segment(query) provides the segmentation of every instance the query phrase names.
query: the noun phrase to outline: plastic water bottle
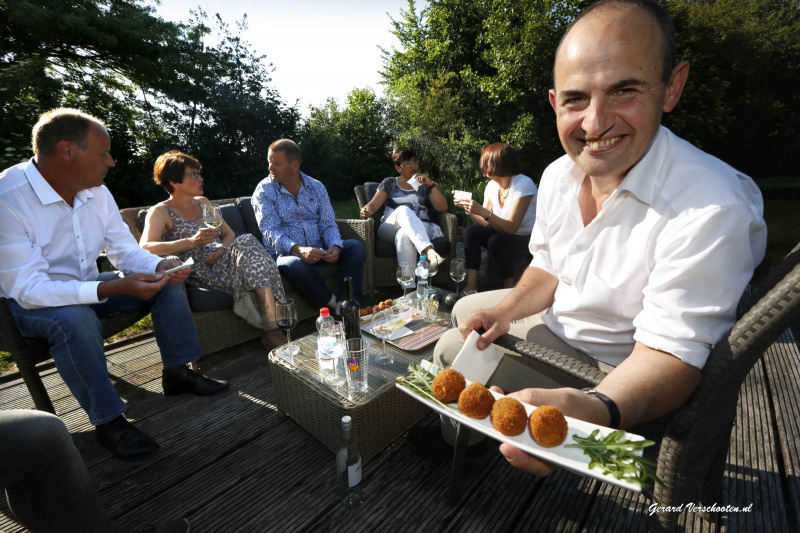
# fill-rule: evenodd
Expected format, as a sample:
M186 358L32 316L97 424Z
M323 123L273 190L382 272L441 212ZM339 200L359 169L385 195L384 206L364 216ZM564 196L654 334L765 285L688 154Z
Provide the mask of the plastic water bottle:
M319 316L316 320L316 326L318 333L322 330L325 325L334 324L334 319L330 315L330 310L326 307L322 307Z
M421 299L425 298L428 286L428 279L430 270L430 266L427 260L427 256L423 254L420 258L415 270L416 278L416 288L417 298L421 300Z
M340 500L345 508L355 508L363 502L363 496L361 484L362 472L361 457L354 439L352 429L352 420L350 416L342 416L343 445L337 454L336 462L339 493Z

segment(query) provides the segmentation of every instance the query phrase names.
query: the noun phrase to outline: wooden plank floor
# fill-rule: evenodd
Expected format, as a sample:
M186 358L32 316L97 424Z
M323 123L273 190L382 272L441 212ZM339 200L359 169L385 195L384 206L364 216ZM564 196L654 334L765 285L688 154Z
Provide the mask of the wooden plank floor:
M497 452L486 462L468 465L461 505L453 509L446 502L450 466L417 457L401 438L364 467L365 503L355 511L343 511L336 500L334 456L290 419L278 418L267 357L257 340L203 359L203 372L232 381L231 390L216 397L163 397L160 382L161 363L154 340L144 339L110 351L109 373L129 407L126 414L162 445L154 456L133 462L116 461L96 443L91 425L53 368L46 372L45 382L61 418L66 422L97 486L103 503L124 531L135 531L148 524L171 517L188 516L193 532L218 531L453 531L647 531L648 498L564 471L545 478L534 478L509 467ZM746 379L733 434L720 505L753 506L752 512L717 517L716 523L705 522L697 513L682 513L679 523L687 531L800 531L800 415L800 351L789 333L774 345ZM0 408L34 408L25 388L18 380L0 384ZM22 531L3 500L0 504L0 532ZM432 414L422 423L434 423Z

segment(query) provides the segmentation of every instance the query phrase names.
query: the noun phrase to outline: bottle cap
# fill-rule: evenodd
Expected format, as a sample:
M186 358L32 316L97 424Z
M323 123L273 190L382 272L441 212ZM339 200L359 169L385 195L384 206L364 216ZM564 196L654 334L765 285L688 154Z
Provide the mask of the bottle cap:
M343 428L347 429L351 427L352 423L352 420L350 416L343 416L342 419L342 424Z
M322 317L326 317L330 316L330 312L329 308L325 307L321 308L320 309L320 316Z
M427 260L427 256L425 254L421 254L423 255L420 255L420 261Z

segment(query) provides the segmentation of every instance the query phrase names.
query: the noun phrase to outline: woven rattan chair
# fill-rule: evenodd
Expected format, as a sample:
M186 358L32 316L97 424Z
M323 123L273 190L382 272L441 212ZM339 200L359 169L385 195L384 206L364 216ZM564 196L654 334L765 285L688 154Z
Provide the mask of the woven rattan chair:
M373 273L373 282L375 287L397 286L396 274L397 262L396 250L393 243L380 242L377 238L377 230L383 212L383 207L371 217L374 222L375 233L374 238ZM443 257L444 261L434 278L434 283L441 283L449 281L449 261L456 257L458 221L455 215L448 213L437 213L435 221L443 231L444 238L433 240L434 249ZM378 186L377 182L368 182L363 185L357 185L354 189L359 208L363 208L373 197Z
M46 390L36 365L50 359L50 346L46 339L23 337L20 332L12 315L6 298L0 298L0 331L2 335L0 339L0 350L9 351L19 370L21 376L32 398L37 409L55 414L55 409ZM101 320L104 339L120 332L138 321L149 313L145 308L127 311L120 311L104 316Z
M768 348L788 326L800 316L800 244L761 283L746 292L739 305L740 317L723 340L714 346L703 370L700 384L688 401L676 411L659 421L664 429L657 455L657 474L666 486L655 485L651 499L661 506L678 506L687 502L698 493L701 504L705 506L720 502L723 475L740 389L746 375ZM606 373L562 354L506 334L496 341L497 345L526 357L564 376L577 387L597 385ZM468 432L460 428L458 433L450 498L451 503L457 503ZM679 515L675 513L656 513L650 518L649 531L675 531ZM631 431L648 434L639 426Z

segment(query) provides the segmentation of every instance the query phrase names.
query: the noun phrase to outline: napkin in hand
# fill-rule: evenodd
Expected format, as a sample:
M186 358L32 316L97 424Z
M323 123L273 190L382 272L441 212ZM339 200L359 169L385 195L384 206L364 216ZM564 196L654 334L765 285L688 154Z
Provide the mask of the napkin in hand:
M452 364L452 368L458 371L468 380L472 382L478 382L485 385L499 364L504 355L502 351L494 345L489 345L485 350L479 350L476 345L479 335L476 331L472 331L465 341L463 346Z

